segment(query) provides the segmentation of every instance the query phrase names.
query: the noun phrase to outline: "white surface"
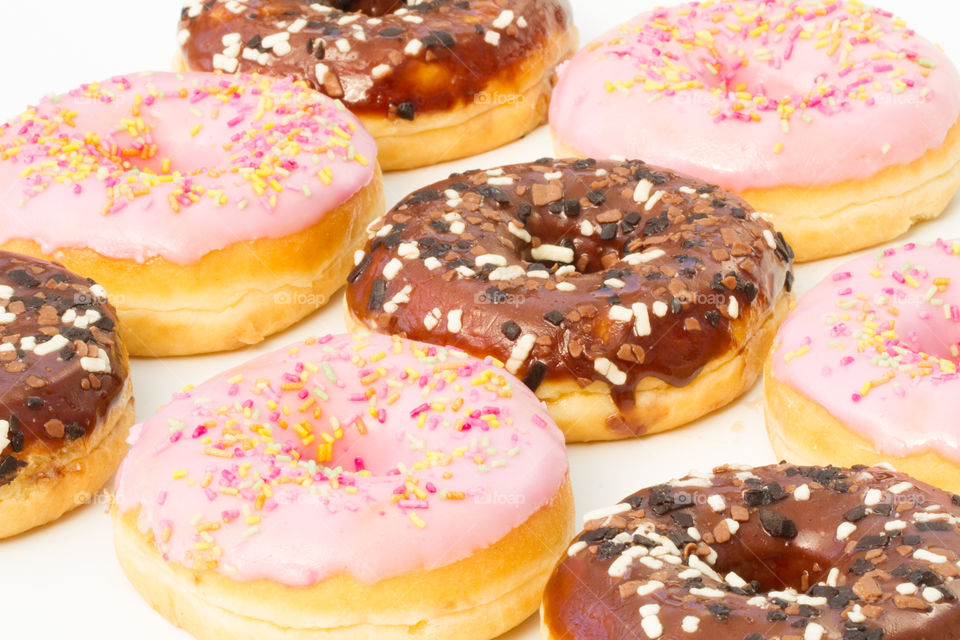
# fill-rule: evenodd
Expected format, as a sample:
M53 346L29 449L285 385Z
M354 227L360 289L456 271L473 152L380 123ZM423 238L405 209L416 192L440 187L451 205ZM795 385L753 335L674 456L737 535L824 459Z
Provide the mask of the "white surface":
M0 610L4 637L88 637L187 638L150 609L126 581L113 555L111 525L101 505L81 509L51 525L10 541L0 541ZM6 120L43 94L68 90L81 83L132 71L169 68L174 52L179 0L92 0L48 0L42 3L8 0L3 2L4 82L0 91L0 119ZM726 462L761 464L775 462L763 428L759 388L734 405L684 429L639 441L570 446L572 473L579 513L614 502L638 489L685 473L691 469L707 469ZM187 382L199 382L219 371L307 335L344 330L339 294L329 306L300 324L253 349L216 356L160 360L137 360L132 363L138 417L143 420ZM527 161L553 153L547 129L542 128L525 139L483 156L411 172L386 176L387 205L453 171ZM920 32L943 45L954 62L960 65L960 41L956 37L960 6L953 0L885 0L880 4L906 18ZM571 0L584 44L625 18L656 4L644 0ZM960 205L956 202L941 220L917 227L906 239L921 240L960 236ZM832 260L797 268L798 291L807 290L840 261ZM511 640L533 640L538 637L535 618L505 637Z

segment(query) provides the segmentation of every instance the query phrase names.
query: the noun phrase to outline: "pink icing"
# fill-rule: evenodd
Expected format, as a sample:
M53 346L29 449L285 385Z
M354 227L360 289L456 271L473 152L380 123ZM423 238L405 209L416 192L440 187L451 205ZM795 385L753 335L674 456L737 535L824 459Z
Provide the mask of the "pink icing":
M600 37L562 68L550 107L550 122L558 141L583 154L596 157L622 155L673 168L740 192L755 188L822 185L869 177L886 167L909 163L941 145L960 114L960 75L943 53L888 13L839 0L769 0L686 4L645 13Z
M773 375L828 410L836 419L875 444L879 452L898 457L933 450L954 461L960 461L960 438L952 417L956 410L956 393L960 386L957 370L960 340L960 243L939 241L934 246L907 245L899 250L889 249L842 266L802 298L779 331L777 348L773 355Z
M167 561L214 569L240 581L267 578L291 586L309 586L344 571L369 584L408 572L445 566L495 543L553 500L568 470L563 436L532 392L495 363L470 357L460 351L378 335L341 335L309 340L261 357L177 396L154 416L134 429L133 445L118 475L116 493L120 512L140 509L140 527L153 532ZM323 433L335 438L331 448L323 450ZM212 522L219 527L200 534Z
M157 256L185 265L236 242L290 235L317 223L325 214L357 193L375 174L376 147L372 138L342 105L292 80L245 75L227 77L202 73L145 73L89 84L61 96L47 98L0 128L0 199L9 204L3 208L0 243L17 238L35 240L48 255L60 249L88 247L105 256L142 262Z

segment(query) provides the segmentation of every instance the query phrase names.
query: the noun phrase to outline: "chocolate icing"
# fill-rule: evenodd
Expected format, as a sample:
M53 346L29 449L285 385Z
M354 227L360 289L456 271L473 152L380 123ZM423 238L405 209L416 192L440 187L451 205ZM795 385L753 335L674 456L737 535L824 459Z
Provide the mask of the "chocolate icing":
M711 185L636 161L543 161L457 175L408 196L372 228L372 237L350 278L346 296L351 313L372 329L439 344L452 344L475 354L496 356L534 389L544 380L575 379L585 386L598 379L609 383L622 409L631 404L637 382L650 375L677 387L690 383L710 360L745 341L743 321L758 323L770 314L780 294L792 286L792 252L780 235L739 197ZM538 249L551 255L572 249L573 261L568 265L545 259ZM647 316L650 328L645 331L639 315ZM535 340L524 358L525 345Z
M645 629L661 628L662 640L709 638L802 640L809 638L860 640L948 640L960 638L958 559L960 548L960 498L885 469L803 468L784 464L753 469L720 468L711 474L641 491L626 499L621 507L590 521L548 583L543 603L543 621L553 637L569 640L632 640L651 637ZM691 555L701 558L721 579L690 571ZM664 538L677 545L680 555L664 550ZM649 531L652 524L654 534L630 536L639 527ZM697 619L695 632L682 629L685 617L689 630ZM617 559L632 553L638 555L633 561ZM663 564L643 564L656 556ZM683 561L673 565L665 556Z
M10 483L33 455L46 455L90 434L122 389L127 376L127 363L115 330L117 318L114 308L106 301L102 288L56 264L9 252L0 252L0 367L0 421L0 459L0 485Z
M340 98L357 114L413 119L419 113L443 111L471 102L496 79L510 83L527 59L572 23L566 0L434 0L416 4L390 0L324 0L312 3L304 0L197 0L185 6L180 20L182 51L191 69L257 72L294 76L335 98ZM288 32L278 56L271 35Z

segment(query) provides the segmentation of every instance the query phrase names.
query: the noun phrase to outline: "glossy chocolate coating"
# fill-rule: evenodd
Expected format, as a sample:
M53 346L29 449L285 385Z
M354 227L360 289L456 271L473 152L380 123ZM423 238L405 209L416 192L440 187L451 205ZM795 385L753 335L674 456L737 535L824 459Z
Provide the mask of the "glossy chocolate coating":
M126 357L115 330L117 318L114 308L104 299L102 290L93 283L53 263L9 252L0 252L0 374L0 417L9 427L0 429L0 452L0 485L10 483L33 454L46 455L90 434L122 389L128 373ZM43 346L50 340L63 345L52 350ZM110 367L103 367L104 355Z
M679 483L640 491L624 501L628 510L589 522L569 556L562 560L548 584L544 599L544 623L556 640L634 640L647 637L642 614L655 615L663 640L697 639L804 640L807 625L816 624L808 636L831 640L953 640L960 637L960 616L957 554L960 549L960 499L900 474L877 468L861 469L799 468L784 464L747 470L723 468L694 481L706 486ZM621 545L613 540L619 533L652 525L657 535L672 539L681 551L682 564L648 565L636 558L623 573L609 574L618 556L636 545L646 546L652 559L659 541L643 537ZM710 568L721 576L721 582L706 574L679 576L690 569L690 554L707 559L709 548L717 555ZM716 530L734 518L740 528L730 536ZM723 496L723 510L717 511L707 501L712 496ZM798 499L793 492L802 484L810 490L807 500ZM869 489L879 490L873 502L866 496ZM703 538L697 543L691 532Z
M344 103L358 115L394 116L411 120L421 113L444 111L471 102L496 79L509 83L527 59L572 25L566 0L435 0L418 4L381 0L307 2L303 0L216 0L188 3L181 17L182 51L191 69L207 71L218 69L295 76ZM266 37L285 32L290 51L281 45L282 56L263 44ZM239 33L239 48L231 50L230 39ZM513 12L509 24L503 15L505 11Z
M543 380L576 380L583 385L599 380L609 383L622 407L632 402L637 382L650 375L677 387L690 383L709 361L745 340L743 322L758 323L770 314L779 296L792 285L791 250L767 222L757 216L741 198L705 183L638 162L548 161L457 175L410 195L372 228L373 235L345 293L350 312L372 329L439 344L452 344L478 355L495 355L534 389ZM572 248L573 262L567 266L533 257L542 244ZM646 305L650 331L637 327L638 304ZM521 362L523 335L536 337L535 345ZM409 288L408 300L392 307L389 302ZM449 313L461 313L460 327L449 322ZM620 373L604 367L608 360Z

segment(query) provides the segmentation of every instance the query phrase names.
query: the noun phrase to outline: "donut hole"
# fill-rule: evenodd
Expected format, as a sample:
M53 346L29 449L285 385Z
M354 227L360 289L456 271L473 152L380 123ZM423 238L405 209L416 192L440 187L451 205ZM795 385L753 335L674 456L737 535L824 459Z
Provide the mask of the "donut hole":
M362 13L371 17L377 17L393 13L402 8L406 8L407 4L404 0L325 0L322 3L347 13Z
M748 548L740 542L735 545L725 545L713 568L723 577L732 572L747 582L755 584L761 593L791 589L804 593L812 586L826 579L827 574L836 561L814 553L812 549L822 547L825 541L818 539L812 534L802 532L800 536L789 546L774 544ZM802 536L812 536L806 541Z
M367 470L374 476L385 476L396 475L401 466L409 470L418 462L424 459L426 454L421 450L412 448L405 437L386 433L378 435L377 426L367 424L367 434L362 434L353 428L348 428L343 438L333 444L332 460L322 461L323 465L333 468L341 467L348 472ZM383 440L387 437L391 438L388 443Z

